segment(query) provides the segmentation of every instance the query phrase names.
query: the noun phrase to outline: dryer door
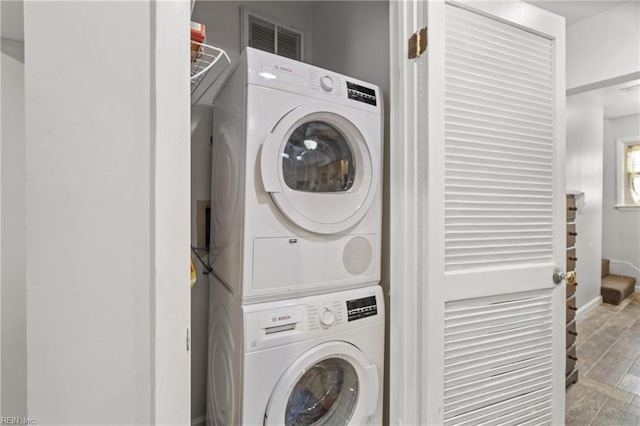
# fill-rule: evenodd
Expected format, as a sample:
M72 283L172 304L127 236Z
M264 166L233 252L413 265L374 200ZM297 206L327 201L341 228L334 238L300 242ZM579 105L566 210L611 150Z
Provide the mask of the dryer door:
M264 423L266 426L279 425L291 426L352 424L356 425L365 424L367 420L376 410L379 398L379 381L377 367L370 364L362 352L354 346L345 342L338 341L321 344L313 348L297 359L287 370L277 383L267 405Z
M366 213L374 198L379 177L377 159L375 166L367 142L366 129L362 129L346 118L353 113L352 109L332 104L316 103L301 106L292 110L283 117L266 137L262 148L261 161L261 170L264 186L282 213L295 224L311 232L329 234L341 232L356 224Z

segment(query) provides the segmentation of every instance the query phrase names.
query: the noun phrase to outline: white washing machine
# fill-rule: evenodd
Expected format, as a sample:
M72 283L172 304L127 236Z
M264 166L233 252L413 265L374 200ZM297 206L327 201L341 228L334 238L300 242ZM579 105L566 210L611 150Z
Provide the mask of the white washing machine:
M382 95L376 86L296 61L249 48L214 102L213 123L211 245L212 267L215 273L244 304L379 283L380 278L382 147Z
M384 308L382 292L379 285L308 297L246 305L240 305L223 285L212 276L209 346L209 362L207 404L208 425L226 425L380 425L382 421L382 404L384 345Z

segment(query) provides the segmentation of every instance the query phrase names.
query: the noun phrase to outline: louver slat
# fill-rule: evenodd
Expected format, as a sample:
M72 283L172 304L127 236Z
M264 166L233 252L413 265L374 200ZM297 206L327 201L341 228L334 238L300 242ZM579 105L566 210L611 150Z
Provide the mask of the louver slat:
M302 60L302 34L298 32L285 28L280 25L252 14L248 14L248 46L295 60Z
M542 390L498 404L455 418L455 425L494 425L500 420L508 420L515 416L519 416L523 411L528 412L533 409L544 407L550 403L550 393L546 390Z
M507 126L514 127L518 129L541 133L544 136L548 136L553 130L552 124L548 123L539 122L523 119L518 119L501 114L497 114L491 113L487 110L481 111L474 110L463 104L463 107L459 107L449 106L447 110L451 113L450 116L465 117L471 117L476 120L483 121L488 120L492 123L501 124Z
M513 38L506 38L503 36L497 35L493 32L483 30L483 27L466 25L454 22L448 22L448 29L450 34L460 36L457 38L473 37L483 41L485 46L490 49L494 49L511 55L516 56L528 61L534 60L538 63L542 62L548 65L550 64L549 51L544 49L539 50L534 48L525 42L521 42ZM521 52L524 47L526 53Z
M493 98L489 99L486 95L492 92L478 88L466 87L449 87L446 96L446 101L458 101L463 102L467 105L474 105L480 107L490 107L501 108L506 111L513 111L533 114L538 117L546 119L551 117L545 117L548 112L545 107L533 102L525 102L511 96L497 93L493 93Z
M445 272L509 265L529 265L551 262L554 239L551 230L553 215L553 157L555 124L553 118L553 42L510 25L449 5L446 12L445 55ZM512 238L524 237L515 243Z
M249 15L249 46L271 53L275 53L275 25L267 21L260 19L253 15Z
M461 28L468 32L470 36L482 39L492 37L502 37L507 42L507 46L513 46L522 50L541 53L546 57L551 52L552 48L548 40L534 34L506 24L500 23L484 16L462 10L453 10L450 8L446 11L447 27L452 24L456 24ZM451 19L454 15L456 19ZM477 34L473 35L474 30Z
M533 67L528 62L505 56L501 56L494 53L476 48L472 49L467 47L467 43L462 42L449 35L447 39L449 47L453 49L455 53L451 54L448 59L461 65L470 64L475 64L480 69L492 67L496 75L503 75L516 77L523 82L531 81L543 84L546 78L551 78L551 72L550 67L545 68L543 63Z
M444 404L444 425L517 424L546 424L551 417L551 401L550 392L552 385L551 369L552 361L552 290L542 290L450 302L445 303Z
M532 90L539 95L546 98L548 93L546 88L543 84L516 78L509 74L503 74L499 76L492 75L492 76L485 75L482 68L477 68L467 63L462 67L457 67L455 62L451 61L448 63L450 76L455 77L462 81L472 81L487 84L487 85L498 84L506 88L517 91L528 90Z
M292 59L299 60L301 55L300 54L300 35L296 33L287 30L283 28L279 27L278 30L278 34L277 51L278 55L286 57Z

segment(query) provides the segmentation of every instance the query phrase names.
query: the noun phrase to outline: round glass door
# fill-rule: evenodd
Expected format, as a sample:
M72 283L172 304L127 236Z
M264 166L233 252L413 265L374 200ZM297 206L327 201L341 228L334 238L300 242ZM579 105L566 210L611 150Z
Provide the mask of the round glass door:
M294 130L289 137L282 154L282 170L285 183L291 190L321 193L346 192L353 187L356 171L356 163L354 154L342 133L332 125L324 121L317 120L303 123Z
M367 212L377 192L381 172L379 158L370 152L368 141L377 141L373 146L379 147L379 141L367 134L363 124L359 127L349 119L356 113L351 109L337 105L309 104L292 110L281 119L273 130L265 139L261 155L261 171L265 190L269 193L280 211L293 223L311 232L326 234L341 232L356 224Z
M284 373L274 388L266 408L264 422L264 426L302 426L357 425L366 424L368 417L374 414L379 402L379 375L377 367L369 362L363 353L353 345L339 340L321 344L309 350L295 360Z
M348 424L357 405L359 385L357 373L353 366L343 359L337 358L327 358L313 365L305 372L295 385L288 399L285 414L285 426L331 425Z

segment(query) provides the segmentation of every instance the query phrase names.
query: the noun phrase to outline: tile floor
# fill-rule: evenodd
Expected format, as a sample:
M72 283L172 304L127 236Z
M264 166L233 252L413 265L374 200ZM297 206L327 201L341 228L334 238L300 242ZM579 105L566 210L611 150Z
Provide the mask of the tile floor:
M577 364L579 372L579 382L567 389L566 404L566 425L590 426L616 425L614 426L640 425L640 293L634 293L617 306L602 304L590 312L577 326Z

